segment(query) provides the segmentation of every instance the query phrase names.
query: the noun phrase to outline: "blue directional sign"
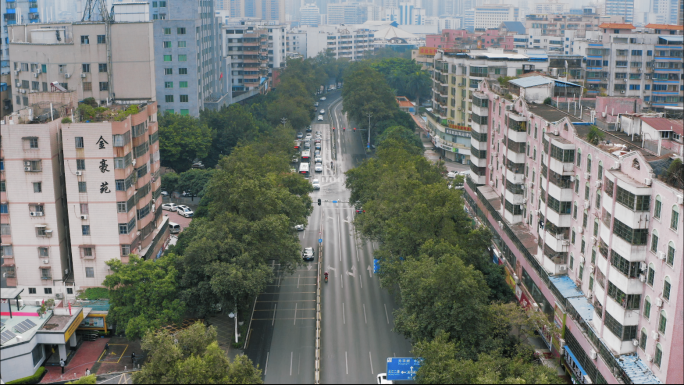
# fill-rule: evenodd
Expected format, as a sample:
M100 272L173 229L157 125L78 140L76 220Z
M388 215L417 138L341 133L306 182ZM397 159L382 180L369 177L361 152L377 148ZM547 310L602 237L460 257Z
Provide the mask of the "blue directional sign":
M332 203L338 203L338 201L337 200L333 200Z
M318 243L322 243L322 239L319 238L318 241Z
M378 259L374 259L373 262L373 273L376 274L377 274L380 268L379 260Z
M389 357L387 360L387 380L397 381L406 380L415 380L415 376L422 363L422 358Z

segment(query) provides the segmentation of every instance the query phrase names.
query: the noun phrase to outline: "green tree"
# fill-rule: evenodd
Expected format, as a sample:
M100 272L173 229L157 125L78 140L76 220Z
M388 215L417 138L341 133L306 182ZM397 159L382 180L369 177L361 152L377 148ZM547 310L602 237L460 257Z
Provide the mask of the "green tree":
M589 127L589 131L587 134L587 141L594 145L598 145L600 141L604 139L605 135L606 134L597 127L598 126L593 125Z
M133 383L138 384L148 383L205 384L245 384L250 383L261 384L261 370L255 368L246 356L239 356L231 363L219 346L216 338L217 332L213 326L208 328L198 322L174 335L170 335L167 331L155 332L150 331L145 334L141 344L142 349L147 352L147 360L141 369L133 374Z
M113 259L106 262L111 271L102 284L110 290L110 307L107 319L109 324L116 325L116 334L125 332L126 337L131 340L142 337L147 330L153 330L170 323L176 323L180 322L185 312L185 305L179 298L178 273L175 267L175 255L170 255L157 261L143 260L133 255L125 265L118 259Z
M665 174L665 182L680 188L684 187L684 165L681 159L675 158L670 164Z
M427 71L417 70L409 75L407 85L407 91L410 95L414 97L417 107L421 106L420 105L420 98L424 96L428 96L431 92L432 88L432 81Z
M180 174L176 187L178 192L186 192L195 196L203 196L204 189L210 180L215 170L199 169L190 169Z
M368 122L368 114L371 114L371 122L377 122L392 117L398 109L397 103L388 85L381 73L367 66L360 64L350 67L351 72L345 75L345 85L342 91L344 102L343 111L348 114L352 121L361 122Z
M215 167L222 155L229 155L233 148L237 146L240 141L251 142L257 138L264 128L254 117L248 109L239 104L231 104L230 106L221 108L220 110L203 110L200 115L200 121L208 126L214 134L211 147L204 163L208 167Z
M405 150L412 155L423 155L424 149L422 142L413 130L400 126L393 126L384 130L382 134L378 136L377 141L379 147L386 148L390 148L403 146L406 144Z
M162 190L169 192L169 194L175 191L178 191L177 187L179 180L179 175L175 172L167 172L161 175L161 186Z
M189 116L184 116L167 112L159 118L159 136L160 156L162 161L162 165L171 168L176 172L180 173L189 169L195 159L202 160L207 157L211 146L213 133L209 127L199 121L199 119Z
M66 382L66 384L94 384L98 383L96 381L97 379L95 374L91 374L91 375L81 377L77 380L69 382Z

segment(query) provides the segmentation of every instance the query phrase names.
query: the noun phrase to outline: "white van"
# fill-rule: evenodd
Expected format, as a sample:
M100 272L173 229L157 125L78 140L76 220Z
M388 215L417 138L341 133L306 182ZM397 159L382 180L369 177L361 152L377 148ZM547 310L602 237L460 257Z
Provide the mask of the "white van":
M181 231L181 226L178 224L173 222L169 222L169 227L171 235L172 234L179 234Z

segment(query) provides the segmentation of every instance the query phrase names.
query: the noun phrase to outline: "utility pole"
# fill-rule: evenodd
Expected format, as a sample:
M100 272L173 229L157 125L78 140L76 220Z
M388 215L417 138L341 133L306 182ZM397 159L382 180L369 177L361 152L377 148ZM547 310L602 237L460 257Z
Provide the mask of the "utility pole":
M371 122L370 120L372 116L372 113L369 112L367 115L369 120L368 137L368 139L367 148L370 149L370 141L371 135L370 137L371 129Z

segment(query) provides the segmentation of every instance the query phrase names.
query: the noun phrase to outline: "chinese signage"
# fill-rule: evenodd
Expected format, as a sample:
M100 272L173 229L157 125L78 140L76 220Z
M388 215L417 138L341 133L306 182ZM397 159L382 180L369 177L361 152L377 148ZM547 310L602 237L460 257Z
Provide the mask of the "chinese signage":
M101 173L110 172L108 168L107 160L102 158L99 165L99 169ZM98 144L98 149L106 149L105 145L110 144L101 136L96 142L97 146ZM106 193L111 193L111 190L109 189L108 182L101 182L100 191L101 194Z
M447 128L445 128L445 132L448 134L456 136L469 137L470 137L470 134L466 131L455 130Z
M81 322L80 327L89 328L104 328L105 325L104 318L105 317L99 316L95 317L87 317Z
M425 55L434 56L437 52L437 48L433 47L420 47L419 50L419 54L421 55Z
M471 127L459 125L453 124L449 124L449 128L464 131L470 131L472 130Z

